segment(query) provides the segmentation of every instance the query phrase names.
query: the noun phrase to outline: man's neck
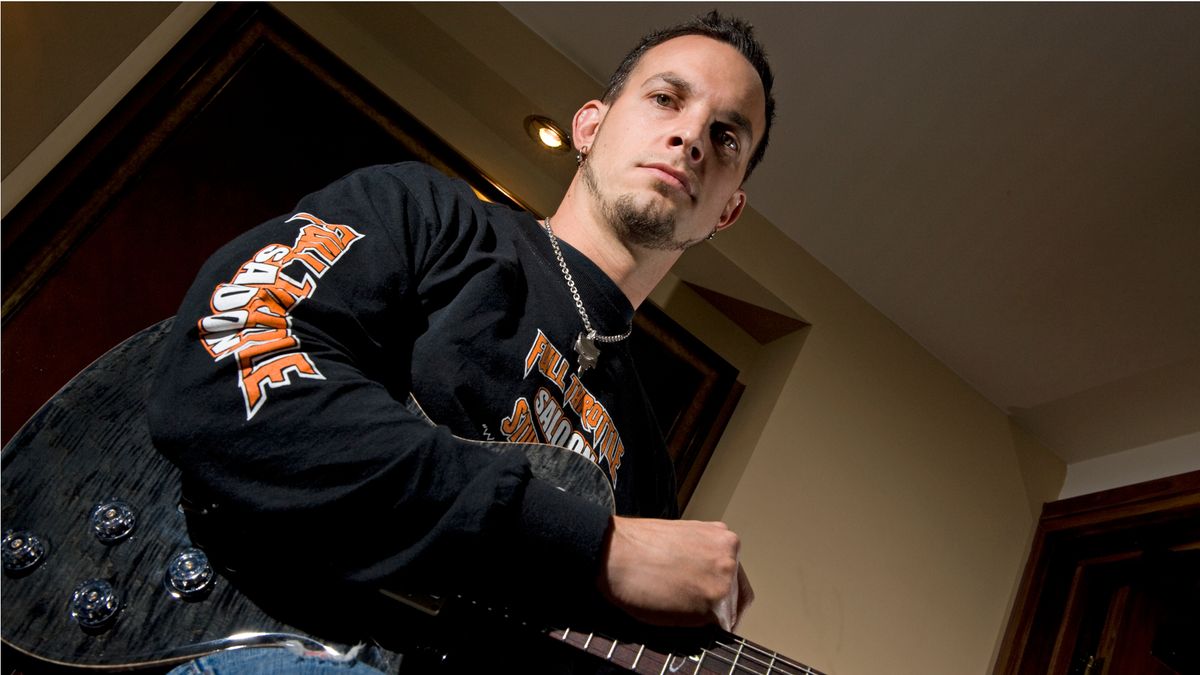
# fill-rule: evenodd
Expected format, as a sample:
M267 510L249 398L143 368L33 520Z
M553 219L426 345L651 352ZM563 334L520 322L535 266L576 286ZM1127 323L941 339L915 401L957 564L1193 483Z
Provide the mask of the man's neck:
M644 301L670 269L681 252L653 251L630 247L620 240L610 226L602 221L603 217L577 178L571 185L555 213L550 218L555 236L568 243L591 260L621 289L635 309Z

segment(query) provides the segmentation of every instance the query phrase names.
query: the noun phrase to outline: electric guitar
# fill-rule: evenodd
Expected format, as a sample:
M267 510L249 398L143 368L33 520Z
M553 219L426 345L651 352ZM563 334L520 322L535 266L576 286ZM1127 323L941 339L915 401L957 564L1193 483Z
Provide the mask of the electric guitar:
M170 332L171 318L130 337L80 373L33 416L3 449L1 464L4 580L0 589L5 617L0 632L3 643L38 667L96 670L163 669L220 650L252 646L291 646L338 656L353 647L277 619L250 599L234 578L210 563L205 552L191 543L181 502L179 472L150 442L145 403L160 342ZM632 637L530 622L508 615L505 610L458 598L419 596L382 590L362 605L377 624L394 628L370 639L370 661L385 670L412 663L444 663L448 655L482 635L488 650L527 649L528 637L555 651L569 648L584 661L640 673L770 673L822 675L817 671L727 632L656 630ZM525 452L537 476L612 509L612 491L600 468L584 457L547 445L488 443L497 452ZM525 672L541 671L533 662ZM509 644L509 635L525 636ZM307 589L297 589L302 602Z

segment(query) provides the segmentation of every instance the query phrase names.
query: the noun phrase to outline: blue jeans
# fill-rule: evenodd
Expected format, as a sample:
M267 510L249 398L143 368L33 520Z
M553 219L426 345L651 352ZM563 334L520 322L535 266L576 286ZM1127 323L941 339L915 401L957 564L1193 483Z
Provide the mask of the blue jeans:
M281 673L303 675L384 675L382 671L355 659L339 660L289 647L259 647L227 650L201 657L170 670L169 675L273 675Z

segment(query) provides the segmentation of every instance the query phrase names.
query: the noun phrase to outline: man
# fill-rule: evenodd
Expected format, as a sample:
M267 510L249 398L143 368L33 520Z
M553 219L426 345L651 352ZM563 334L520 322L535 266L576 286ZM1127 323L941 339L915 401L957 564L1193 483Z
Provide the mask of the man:
M544 221L475 200L465 186L414 164L359 171L302 200L295 211L235 239L208 261L182 305L151 401L151 427L158 446L183 470L185 497L203 510L190 524L214 558L267 587L295 582L279 562L282 550L313 546L305 581L340 590L405 585L476 591L569 604L598 596L637 619L664 625L734 624L752 595L737 563L738 539L723 524L676 520L672 470L625 346L633 313L685 249L734 224L747 203L742 183L764 152L773 109L771 71L747 24L712 14L645 37L614 74L603 100L586 103L571 125L581 165L557 210ZM478 441L553 442L597 465L611 485L618 515L559 489L520 452L498 452ZM411 395L437 427L405 405Z

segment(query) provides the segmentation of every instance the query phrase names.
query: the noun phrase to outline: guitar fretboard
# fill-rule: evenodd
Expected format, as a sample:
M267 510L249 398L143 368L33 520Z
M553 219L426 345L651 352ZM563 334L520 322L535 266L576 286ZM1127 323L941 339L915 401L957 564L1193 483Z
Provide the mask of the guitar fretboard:
M733 635L728 635L728 640L718 640L713 645L697 654L681 655L657 652L641 644L620 642L597 634L573 631L568 628L551 631L549 636L631 671L648 675L660 675L668 673L728 675L743 674L772 675L824 675L818 671L789 659L775 652Z

